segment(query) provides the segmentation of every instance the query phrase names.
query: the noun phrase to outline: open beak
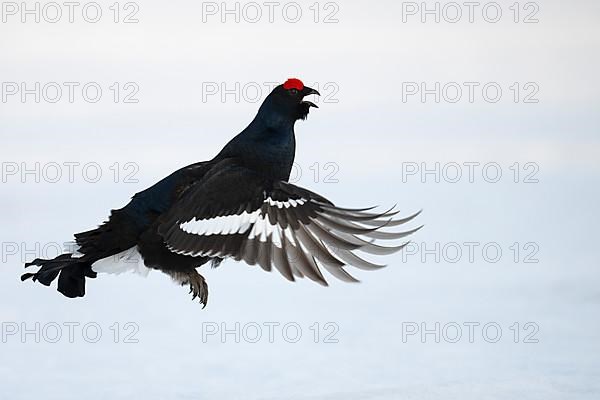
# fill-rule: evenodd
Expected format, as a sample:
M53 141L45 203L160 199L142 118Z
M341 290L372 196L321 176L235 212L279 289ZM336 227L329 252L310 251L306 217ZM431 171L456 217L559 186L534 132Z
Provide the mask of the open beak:
M304 87L303 92L302 90L303 97L304 97L315 94L319 96L320 96L320 93L316 90L309 87ZM317 105L310 101L303 101L303 103L308 104L310 108L311 107L319 108Z

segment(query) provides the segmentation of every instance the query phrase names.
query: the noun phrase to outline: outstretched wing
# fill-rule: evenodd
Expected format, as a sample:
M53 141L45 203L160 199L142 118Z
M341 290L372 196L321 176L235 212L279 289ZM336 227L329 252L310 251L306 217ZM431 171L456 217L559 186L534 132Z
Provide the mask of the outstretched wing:
M420 228L399 232L386 232L381 229L405 224L414 218L417 214L401 219L391 219L397 212L390 211L379 213L367 212L373 209L348 209L336 207L329 201L316 193L282 181L271 181L260 177L251 171L237 166L230 166L191 188L162 218L158 231L171 251L188 256L227 258L231 257L251 265L259 265L268 272L274 267L285 277L292 281L297 277L307 277L324 285L328 285L321 271L321 267L341 280L355 282L355 278L346 272L344 266L349 265L362 269L370 270L385 267L365 260L354 253L361 252L377 255L387 255L401 250L406 244L386 247L376 244L376 240L396 240L406 237Z

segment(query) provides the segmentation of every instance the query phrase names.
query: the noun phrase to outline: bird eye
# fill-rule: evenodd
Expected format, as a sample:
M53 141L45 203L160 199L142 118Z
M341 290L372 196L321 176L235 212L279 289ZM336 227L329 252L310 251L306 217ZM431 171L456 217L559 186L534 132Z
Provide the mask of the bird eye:
M298 90L293 88L288 91L293 95L297 95L298 94Z

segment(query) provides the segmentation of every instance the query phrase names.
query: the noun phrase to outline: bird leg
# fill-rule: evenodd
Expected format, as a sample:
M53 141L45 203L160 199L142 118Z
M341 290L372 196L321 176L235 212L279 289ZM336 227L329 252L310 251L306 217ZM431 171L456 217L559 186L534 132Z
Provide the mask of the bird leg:
M198 273L195 268L185 271L163 271L171 276L173 280L182 286L189 285L190 289L190 294L193 294L192 301L198 297L204 309L206 307L208 298L208 286L203 276Z

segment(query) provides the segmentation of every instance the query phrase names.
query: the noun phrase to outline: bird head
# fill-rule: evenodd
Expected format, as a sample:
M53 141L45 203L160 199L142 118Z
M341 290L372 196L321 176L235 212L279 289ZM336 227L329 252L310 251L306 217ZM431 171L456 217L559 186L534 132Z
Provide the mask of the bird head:
M289 122L293 123L298 120L307 118L311 107L319 108L313 102L304 100L305 97L313 94L320 95L320 93L316 90L304 85L302 81L298 79L292 78L278 86L268 95L260 109L259 113L265 117L275 120L283 120L280 122Z

